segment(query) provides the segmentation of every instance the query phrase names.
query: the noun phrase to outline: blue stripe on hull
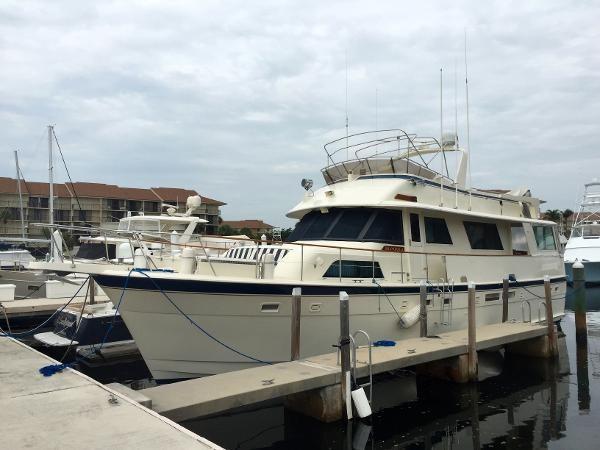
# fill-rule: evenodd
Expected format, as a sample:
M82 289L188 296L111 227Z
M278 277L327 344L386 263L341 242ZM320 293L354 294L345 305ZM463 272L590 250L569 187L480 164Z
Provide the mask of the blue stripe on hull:
M174 279L155 277L150 278L146 277L131 276L128 283L128 289L157 291L156 283L163 291L217 294L277 295L289 296L293 288L299 284L270 283L230 282L204 280L194 280ZM353 285L302 285L302 294L310 296L325 296L338 295L340 290L344 290L350 295L376 295L384 290L386 294L414 294L419 293L419 286L384 286L352 284ZM102 287L123 289L127 276L119 275L113 275L99 274L92 277ZM510 282L511 287L522 287L542 285L543 279L524 282ZM502 283L476 284L479 290L502 289ZM467 291L467 283L454 285L454 292ZM554 283L564 282L566 277L562 276L550 279ZM429 293L433 288L428 286Z

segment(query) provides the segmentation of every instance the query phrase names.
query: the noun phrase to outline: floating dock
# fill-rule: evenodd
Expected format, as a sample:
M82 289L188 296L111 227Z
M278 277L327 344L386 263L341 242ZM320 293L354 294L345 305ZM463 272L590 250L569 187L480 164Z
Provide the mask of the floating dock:
M0 447L9 449L26 448L95 449L128 448L161 449L222 449L218 446L128 398L115 390L111 389L76 371L69 369L50 377L45 377L39 373L39 368L57 362L11 338L1 338L0 343L0 359L2 363L0 373L0 422L2 426L1 443Z
M154 411L178 422L194 418L215 414L235 408L276 398L287 397L285 405L327 422L341 418L341 395L340 386L341 374L337 352L299 360L258 367L144 389L138 392L151 400ZM393 347L372 347L372 374L416 366L431 374L444 374L462 381L468 381L461 375L467 372L468 334L466 329L442 334L434 337L421 337L397 341ZM506 346L516 353L544 356L548 353L548 325L509 322L477 327L476 350L483 350ZM368 348L359 347L356 354L356 377L368 376Z
M56 310L64 306L71 298L29 298L27 299L19 299L4 301L0 301L0 323L5 329L6 320L11 328L29 328L34 326L51 316ZM84 301L84 296L76 297L69 303L69 308L81 308ZM110 301L108 297L103 295L95 295L95 303L105 303ZM47 326L52 326L52 323Z

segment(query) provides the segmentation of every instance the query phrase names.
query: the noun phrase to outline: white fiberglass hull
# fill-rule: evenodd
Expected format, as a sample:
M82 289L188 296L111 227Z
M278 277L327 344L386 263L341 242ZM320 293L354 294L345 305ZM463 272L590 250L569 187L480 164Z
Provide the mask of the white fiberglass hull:
M181 280L167 274L151 279L136 273L129 280L128 287L119 310L154 378L162 381L195 377L251 367L261 363L247 357L266 362L278 362L290 359L291 284L250 280L233 282L209 280ZM301 328L301 357L333 352L339 336L339 302L337 292L344 290L350 294L351 330L365 329L374 341L382 339L398 340L419 335L419 322L408 328L399 327L399 317L419 304L418 285L384 285L382 289L372 284L318 284L297 283L303 290ZM432 335L467 328L467 300L466 285L455 285L453 295L429 292L428 333ZM529 300L534 322L538 317L538 307L544 295L542 279L511 283L508 320L523 320L522 308L523 300ZM501 284L480 285L477 292L477 325L500 323L502 315ZM125 277L105 274L94 277L114 303L118 305ZM553 307L555 320L563 316L566 287L564 276L552 279ZM525 304L525 317L529 318L529 309ZM156 289L155 281L163 291ZM541 307L542 319L546 315ZM190 322L195 322L203 331Z

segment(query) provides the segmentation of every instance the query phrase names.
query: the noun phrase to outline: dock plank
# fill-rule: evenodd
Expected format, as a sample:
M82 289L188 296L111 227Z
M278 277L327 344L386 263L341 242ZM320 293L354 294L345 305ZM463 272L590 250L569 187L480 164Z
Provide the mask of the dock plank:
M340 369L337 363L337 353L332 353L299 360L267 365L145 389L141 392L151 399L154 410L174 420L179 421L218 413L230 409L284 396L337 384L340 380ZM380 373L461 355L467 353L467 330L461 330L427 338L414 338L398 341L394 347L377 347L372 349L373 369L374 374ZM527 323L506 323L482 326L477 329L477 349L482 350L545 335L547 331L546 327ZM363 347L357 350L357 367L358 377L367 375L368 349Z
M222 449L220 447L135 402L76 371L68 369L51 377L44 377L37 371L40 367L57 362L11 338L0 338L0 421L2 428L0 447L14 449L24 448L43 449L98 449L117 448L140 449Z

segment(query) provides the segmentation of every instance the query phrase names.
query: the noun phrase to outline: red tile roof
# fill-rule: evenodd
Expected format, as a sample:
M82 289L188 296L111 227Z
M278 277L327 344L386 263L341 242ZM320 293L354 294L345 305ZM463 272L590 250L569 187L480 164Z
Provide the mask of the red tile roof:
M194 190L178 188L165 188L165 187L146 189L138 188L130 188L100 183L78 182L73 183L54 183L54 189L55 195L59 197L69 197L98 198L121 199L139 201L150 201L185 202L187 198L192 195L200 195ZM49 183L35 182L27 182L21 181L21 189L23 193L36 196L49 196ZM5 194L15 194L18 192L17 181L18 180L6 177L0 177L0 193ZM204 203L220 206L225 205L225 203L206 197L201 196Z
M253 219L249 220L226 221L226 220L222 221L222 225L227 225L234 229L240 229L247 228L251 230L256 229L274 228L273 226L266 223L259 219Z

